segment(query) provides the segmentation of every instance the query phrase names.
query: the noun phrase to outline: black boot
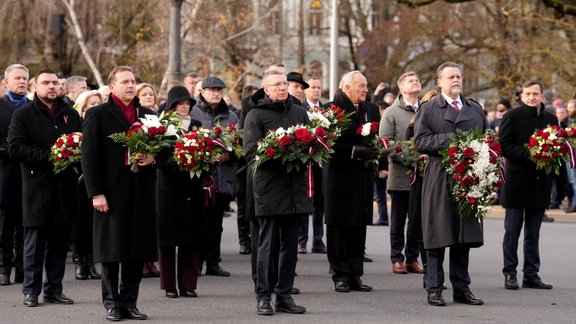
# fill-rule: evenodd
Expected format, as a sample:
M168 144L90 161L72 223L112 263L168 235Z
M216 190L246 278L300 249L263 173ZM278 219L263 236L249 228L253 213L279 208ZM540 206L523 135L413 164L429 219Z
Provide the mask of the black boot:
M92 253L88 253L85 257L85 265L87 268L87 274L90 279L101 279L101 275L100 274L97 270L94 261L93 255Z
M78 280L84 280L88 279L88 275L86 269L83 255L75 254L73 254L73 261L75 265L75 279Z

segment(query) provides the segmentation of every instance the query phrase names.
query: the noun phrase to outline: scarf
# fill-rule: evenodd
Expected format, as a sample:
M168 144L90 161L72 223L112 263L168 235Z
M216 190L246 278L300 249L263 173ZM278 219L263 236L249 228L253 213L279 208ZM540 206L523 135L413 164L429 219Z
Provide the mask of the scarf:
M25 95L21 95L14 93L7 89L6 91L6 95L9 99L12 104L15 108L19 108L23 106L28 103L28 99Z

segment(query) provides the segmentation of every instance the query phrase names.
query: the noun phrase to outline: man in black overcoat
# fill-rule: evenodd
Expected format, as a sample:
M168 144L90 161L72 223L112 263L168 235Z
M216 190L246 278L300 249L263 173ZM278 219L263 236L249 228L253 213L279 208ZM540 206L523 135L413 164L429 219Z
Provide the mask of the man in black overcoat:
M330 161L323 165L323 174L325 215L328 259L333 273L332 279L337 292L362 291L371 291L372 287L367 285L362 282L364 256L366 236L366 226L372 224L373 210L373 184L375 172L372 166L365 163L378 157L378 148L366 146L361 135L357 134L357 128L369 122L379 122L380 118L378 106L366 101L366 96L368 91L366 78L358 71L353 71L345 74L340 83L340 90L332 102L327 105L333 104L340 107L345 113L356 112L351 118L351 123L348 128L344 129L334 145L334 153Z
M107 102L88 111L84 122L82 154L82 164L88 196L91 200L95 210L94 219L94 256L96 261L102 263L102 296L107 319L115 322L122 318L137 319L146 319L147 315L140 312L136 306L144 262L157 260L157 240L155 206L155 178L154 157L148 154L139 154L138 163L140 172L131 172L128 160L129 152L125 147L109 138L111 134L125 132L140 118L147 114L155 114L150 110L141 107L135 93L136 83L133 70L126 66L118 66L113 69L108 77L111 94Z
M49 158L51 154L51 148L60 135L81 131L82 126L80 116L59 97L57 89L59 85L58 77L53 71L43 70L35 78L37 88L34 100L16 111L13 116L8 133L8 145L11 158L21 163L24 242L24 282L22 288L25 306L33 307L38 305L38 295L44 290L44 303L69 304L75 303L63 294L62 280L64 276L66 259L69 246L71 223L77 219L77 202L76 187L78 176L70 167L54 175L53 164ZM42 275L45 267L47 280L42 284Z
M426 285L429 305L444 306L446 303L442 295L444 279L444 270L443 265L446 248L450 247L450 280L452 285L454 302L472 305L482 305L483 301L473 295L469 287L471 282L468 269L470 248L483 246L483 223L475 218L462 218L450 193L446 169L442 162L441 150L448 148L456 131L486 131L489 127L482 108L478 103L462 96L462 75L459 65L453 62L444 62L437 69L437 84L441 91L437 96L423 104L417 114L414 126L415 134L415 146L418 151L430 155L424 172L422 182L421 214L424 247L427 251L428 263Z
M534 131L552 125L559 126L556 116L544 110L543 97L543 85L537 81L528 81L522 85L521 107L509 111L503 116L499 134L502 155L506 158L505 182L502 189L501 202L506 211L504 224L505 228L503 246L505 289L518 289L519 285L516 278L518 261L517 251L520 234L524 223L524 250L523 281L522 286L525 288L552 289L552 285L544 283L538 275L540 266L539 247L539 232L544 213L549 204L551 189L551 175L547 175L544 170L537 170L535 163L529 159L529 150L525 147Z

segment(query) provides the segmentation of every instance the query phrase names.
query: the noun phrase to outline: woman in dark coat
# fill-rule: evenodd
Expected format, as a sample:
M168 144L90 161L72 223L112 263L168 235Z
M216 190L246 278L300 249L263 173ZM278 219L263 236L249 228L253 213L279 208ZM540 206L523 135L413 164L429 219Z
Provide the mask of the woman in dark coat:
M175 298L179 295L186 297L197 297L196 290L197 281L200 271L200 247L202 243L201 236L203 225L203 219L202 184L200 179L180 170L173 158L171 149L166 149L157 156L157 182L156 191L158 211L158 243L161 289L166 290L166 297ZM175 86L168 93L166 112L176 111L177 116L183 119L184 131L191 130L201 126L200 122L190 119L189 112L195 101L189 94L186 88L182 86ZM176 247L178 247L178 261L176 265Z

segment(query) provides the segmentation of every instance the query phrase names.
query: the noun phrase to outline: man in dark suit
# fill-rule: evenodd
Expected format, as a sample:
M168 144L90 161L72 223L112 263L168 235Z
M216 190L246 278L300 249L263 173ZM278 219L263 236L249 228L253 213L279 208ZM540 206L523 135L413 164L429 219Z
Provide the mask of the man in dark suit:
M373 181L375 174L371 164L366 166L364 162L378 158L378 149L364 145L362 136L356 133L357 128L369 122L378 122L380 118L378 106L366 101L368 91L366 78L358 71L353 71L345 74L342 78L339 91L331 104L338 106L346 113L355 112L351 119L351 123L348 128L344 129L334 145L334 153L330 161L323 165L323 172L328 259L333 273L332 279L337 292L362 291L371 291L372 287L367 285L362 282L364 254L366 237L366 226L372 224L373 206Z
M137 307L137 300L144 262L157 260L156 226L154 189L155 185L155 171L153 167L154 157L148 154L139 154L138 161L140 171L136 173L130 171L127 149L108 137L112 134L127 131L137 120L147 114L154 114L152 111L141 107L135 95L135 78L132 69L126 66L118 66L113 69L108 77L111 94L107 102L88 111L84 123L84 140L82 148L82 165L88 194L95 210L94 221L94 252L95 260L102 263L102 295L104 306L107 311L106 318L111 321L118 321L122 318L137 319L146 319L147 315L140 312Z
M57 94L58 78L54 71L44 70L35 77L36 93L33 101L17 110L14 114L9 128L8 141L10 156L21 163L22 173L22 190L24 241L24 281L22 289L25 296L24 305L30 307L38 306L38 295L44 290L44 302L60 304L73 304L74 302L63 294L62 280L64 276L66 259L68 250L71 224L77 217L77 202L76 187L78 175L70 168L54 175L53 164L49 159L52 146L60 135L81 131L81 119L77 112L66 104ZM42 285L42 276L44 267L46 271L46 280Z
M442 306L446 304L442 296L444 277L443 265L446 247L450 247L450 280L452 284L454 301L471 305L482 305L483 301L475 297L469 288L471 282L468 270L470 248L483 246L483 223L474 218L464 219L458 212L448 188L447 177L440 153L441 149L448 148L456 130L469 131L486 131L489 127L481 106L476 102L462 96L462 75L458 63L446 62L437 67L437 84L441 91L437 96L423 104L416 116L414 127L415 133L415 147L419 152L428 154L430 158L423 175L422 190L422 207L421 212L424 249L426 249L428 262L426 286L428 294L428 304L435 306Z
M502 154L506 159L506 182L502 188L501 202L506 211L504 224L505 228L503 243L503 249L505 285L505 289L518 289L519 285L516 278L518 261L517 251L520 234L524 223L524 252L523 279L522 288L552 289L552 285L544 283L538 275L540 266L539 247L539 233L545 210L549 205L551 186L551 175L547 175L544 170L537 170L535 163L529 159L529 151L525 146L535 129L542 129L550 125L558 125L558 120L554 115L546 111L543 102L543 85L537 81L528 81L522 85L521 107L509 111L503 116L499 134Z
M313 168L314 182L314 186L315 190L313 199L314 203L313 222L312 221L313 233L312 253L326 253L327 249L323 241L324 229L323 219L324 217L324 198L322 190L322 168L315 164ZM320 101L322 91L321 80L315 77L307 79L307 84L309 87L304 90L305 98L301 105L307 110L314 108L319 108L323 105ZM309 225L309 217L303 217L300 222L299 235L299 242L298 253L307 253L307 248Z
M15 110L27 104L26 94L29 71L25 66L18 64L11 64L4 72L6 78L1 82L6 84L7 90L7 95L0 99L0 285L9 285L12 268L15 268L15 282L19 283L23 282L23 241L22 218L22 190L20 164L12 159L9 155L7 144L8 131L12 116Z

